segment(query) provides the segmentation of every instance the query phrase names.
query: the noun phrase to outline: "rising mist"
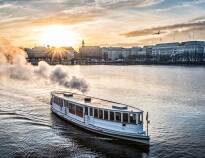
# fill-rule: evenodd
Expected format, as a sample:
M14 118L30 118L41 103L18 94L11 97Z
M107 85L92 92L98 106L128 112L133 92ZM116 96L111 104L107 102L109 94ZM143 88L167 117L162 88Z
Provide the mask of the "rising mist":
M0 38L0 78L5 77L12 79L21 80L36 80L36 81L40 79L43 80L47 80L52 84L57 84L64 87L72 89L76 89L82 92L86 92L88 89L88 85L86 81L82 78L79 78L75 76L68 74L63 67L59 65L55 66L51 66L47 64L47 63L43 61L39 62L38 66L34 66L27 62L26 57L26 53L21 49L13 46L9 41L2 38Z

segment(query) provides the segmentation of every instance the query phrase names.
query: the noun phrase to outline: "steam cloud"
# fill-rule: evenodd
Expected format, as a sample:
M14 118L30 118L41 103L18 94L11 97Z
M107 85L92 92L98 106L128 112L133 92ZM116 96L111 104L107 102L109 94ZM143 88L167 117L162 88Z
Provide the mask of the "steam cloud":
M86 92L88 88L88 85L84 79L76 77L77 76L69 76L68 74L63 67L59 65L52 67L45 62L43 61L39 62L38 66L34 66L27 62L25 56L26 53L21 49L13 46L6 40L2 38L0 38L0 78L2 77L6 77L14 79L23 80L28 80L35 79L33 80L42 79L48 80L52 83L58 84L60 85L68 88L80 90L82 92Z

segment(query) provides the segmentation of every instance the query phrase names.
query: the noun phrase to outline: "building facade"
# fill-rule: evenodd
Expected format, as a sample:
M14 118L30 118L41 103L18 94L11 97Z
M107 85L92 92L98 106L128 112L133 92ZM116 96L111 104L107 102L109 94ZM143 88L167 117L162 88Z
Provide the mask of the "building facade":
M26 51L28 56L27 60L32 63L32 64L37 65L39 61L45 61L50 64L70 64L74 58L74 54L77 52L71 47L62 47L58 48L52 47L36 47L32 48L28 48L24 50Z
M158 44L152 47L152 53L153 61L156 62L168 63L183 62L191 62L189 63L196 62L204 62L205 42L201 41L187 41L189 42L175 43L170 43Z
M31 49L26 49L28 56L28 60L32 63L36 64L40 61L43 60L51 64L70 64L70 62L76 64L107 64L111 63L112 64L116 63L135 64L176 64L180 63L184 64L198 64L205 63L205 41L188 41L186 42L165 43L140 47L125 48L121 47L109 47L89 46L85 46L84 42L82 43L82 47L80 48L78 53L71 47L54 48L46 47L35 47Z

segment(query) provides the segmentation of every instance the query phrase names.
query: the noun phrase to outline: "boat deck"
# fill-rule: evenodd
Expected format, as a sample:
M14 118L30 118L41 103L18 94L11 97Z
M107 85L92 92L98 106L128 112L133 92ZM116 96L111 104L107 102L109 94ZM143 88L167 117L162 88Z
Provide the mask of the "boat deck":
M92 107L100 108L115 111L115 110L118 111L130 112L130 111L138 113L143 112L143 111L137 108L124 104L107 100L93 97L88 96L81 94L65 92L60 92L56 91L56 92L51 93L58 97L62 98L62 99L77 103L85 105ZM86 102L85 99L86 98L91 98L91 100L90 102ZM63 94L72 94L72 96L66 96ZM126 107L128 108L125 108Z

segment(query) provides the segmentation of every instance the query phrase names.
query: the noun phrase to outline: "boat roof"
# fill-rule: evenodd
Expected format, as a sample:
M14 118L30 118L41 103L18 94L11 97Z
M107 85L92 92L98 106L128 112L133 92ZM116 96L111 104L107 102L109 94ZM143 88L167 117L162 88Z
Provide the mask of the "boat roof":
M129 112L138 113L143 112L143 111L135 107L121 103L116 102L107 100L94 97L83 95L85 94L81 94L69 92L53 91L51 94L57 97L59 97L65 100L66 100L83 105L96 108L112 110L112 111ZM88 99L87 100L87 101L84 100Z

